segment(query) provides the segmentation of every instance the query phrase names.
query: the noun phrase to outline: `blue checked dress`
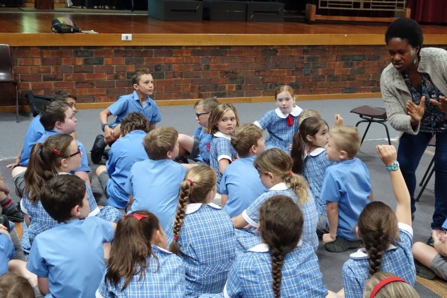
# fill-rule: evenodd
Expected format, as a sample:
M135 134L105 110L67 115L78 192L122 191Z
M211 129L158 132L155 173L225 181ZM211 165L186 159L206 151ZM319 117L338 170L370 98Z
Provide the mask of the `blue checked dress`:
M227 276L229 269L233 262L235 257L235 247L236 243L233 224L227 213L220 209L220 207L214 204L206 204L194 203L187 206L186 214L180 232L178 243L182 258L185 266L186 274L186 293L185 297L197 297L205 293L218 293L222 292ZM174 217L167 226L166 233L169 243L173 242L173 229Z
M387 250L384 255L382 260L381 271L389 272L397 276L402 278L414 287L416 275L414 261L411 249L413 242L413 230L410 226L400 223L399 224L399 237L396 243ZM342 274L345 293L345 298L362 298L364 286L366 281L369 277L369 257L362 248L356 252L350 255L350 259L344 263Z
M228 159L230 163L237 158L237 153L231 145L231 139L229 135L226 135L220 132L216 132L212 138L210 156L210 167L215 170L217 178L217 191L219 192L220 187L220 182L222 177L222 173L220 173L219 166L219 160L224 159Z
M183 298L185 291L185 269L181 259L177 256L157 246L152 245L152 251L155 256L151 256L146 259L148 266L144 275L140 280L140 274L134 275L126 288L122 292L121 289L124 283L124 279L121 279L116 287L108 282L103 277L96 294L96 298L139 298L160 297Z

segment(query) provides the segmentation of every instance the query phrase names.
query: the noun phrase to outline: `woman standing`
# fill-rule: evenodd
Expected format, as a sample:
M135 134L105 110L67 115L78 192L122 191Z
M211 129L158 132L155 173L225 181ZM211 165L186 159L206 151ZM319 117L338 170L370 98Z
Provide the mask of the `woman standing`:
M444 101L447 93L447 51L437 48L422 48L423 40L422 31L418 23L410 19L400 18L391 23L385 34L385 39L391 62L383 71L381 77L381 91L384 100L388 118L392 127L403 133L400 139L397 158L411 197L413 216L415 212L414 192L416 185L416 179L415 172L422 156L432 137L436 134L435 169L435 209L431 226L433 230L441 230L447 214L447 114L439 108L440 104L433 104L434 101Z

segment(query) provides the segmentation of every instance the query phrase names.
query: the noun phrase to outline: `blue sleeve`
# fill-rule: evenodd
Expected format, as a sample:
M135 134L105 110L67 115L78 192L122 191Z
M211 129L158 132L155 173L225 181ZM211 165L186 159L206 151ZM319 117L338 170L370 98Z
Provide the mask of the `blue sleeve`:
M126 181L123 189L126 194L129 195L133 195L133 191L132 184L133 175L132 170L131 170L130 174Z
M80 171L90 172L90 168L88 164L88 160L87 153L83 145L80 141L76 140L79 150L80 149L82 154L81 159L81 167L73 171L76 172L82 172Z
M40 242L39 236L37 236L34 241L29 255L26 267L29 271L35 274L39 277L45 278L48 277L49 273L49 267L47 266L45 257L43 256L42 255L41 247L43 243Z
M340 192L340 187L338 182L334 174L330 171L328 171L329 167L326 171L322 186L322 188L320 194L320 198L327 201L333 202L337 202L339 201L341 197Z
M230 268L228 275L228 279L226 284L224 288L224 296L226 297L230 297L235 298L244 296L242 285L243 276L240 276L240 261L239 263L237 258Z
M254 201L249 205L249 206L244 212L252 222L258 223L259 217L259 211L262 205L270 196L266 195L267 193L260 196ZM247 218L243 217L247 220L248 221ZM252 223L249 222L251 225Z
M109 112L113 115L116 116L118 116L124 112L127 111L127 99L129 95L124 95L126 96L121 96L117 101L108 107Z
M272 121L272 118L274 111L269 111L266 113L257 121L263 130L267 129L267 128Z
M227 181L227 175L228 167L227 167L222 176L219 187L219 193L221 194L228 195L228 191L227 184L226 179Z
M346 261L343 266L342 273L343 287L345 291L345 298L359 298L363 297L363 286L361 282L354 276L356 276L356 272L350 267L349 262L350 260Z
M203 127L199 126L201 127L199 127L194 131L193 136L194 139L199 140L201 139L202 131L203 131Z
M157 104L153 101L152 100L153 104L153 108L154 110L152 116L150 120L150 123L151 125L159 123L161 120L161 115L158 108Z
M232 155L231 144L230 140L224 139L226 138L218 138L216 142L215 143L217 151L217 161L219 161L224 158L229 160L231 163L232 159Z
M116 165L120 154L116 153L116 151L120 148L119 144L120 146L119 140L117 140L110 149L108 153L108 159L106 163L106 169L109 176L110 178L114 174Z
M112 242L112 241L114 237L114 229L111 223L103 219L97 217L93 218L98 222L98 226L100 227L102 234L103 238L103 242L108 242L108 243Z
M1 252L8 260L15 256L15 254L14 245L12 241L6 234L2 233L0 233L0 250Z

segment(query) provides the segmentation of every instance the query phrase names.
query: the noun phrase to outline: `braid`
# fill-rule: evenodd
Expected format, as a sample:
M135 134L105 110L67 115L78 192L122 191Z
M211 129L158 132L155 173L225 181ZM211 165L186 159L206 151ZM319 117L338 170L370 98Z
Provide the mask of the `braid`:
M180 251L177 241L180 235L180 231L185 215L186 209L189 199L191 191L191 184L187 181L183 181L181 184L178 204L174 222L173 233L174 238L169 248L172 253L179 255Z
M371 276L375 273L380 271L382 263L382 259L385 252L389 244L386 240L383 234L383 230L379 228L379 230L372 232L366 237L362 238L364 242L365 248L369 257L369 272Z
M284 178L284 181L288 187L290 187L294 192L297 197L298 201L301 205L305 204L308 200L308 184L306 180L302 175L295 174L289 175L291 174L287 174Z
M272 284L274 295L275 298L280 298L281 294L280 295L280 290L282 275L282 266L284 262L284 253L282 252L278 249L272 248L270 252L272 259Z

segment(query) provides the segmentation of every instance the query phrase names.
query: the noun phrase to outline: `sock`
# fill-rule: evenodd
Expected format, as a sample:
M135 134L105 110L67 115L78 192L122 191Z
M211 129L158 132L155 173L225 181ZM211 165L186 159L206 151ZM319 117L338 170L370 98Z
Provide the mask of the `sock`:
M12 201L10 197L7 197L1 201L0 202L1 207L6 210L10 210L16 207L16 204Z

